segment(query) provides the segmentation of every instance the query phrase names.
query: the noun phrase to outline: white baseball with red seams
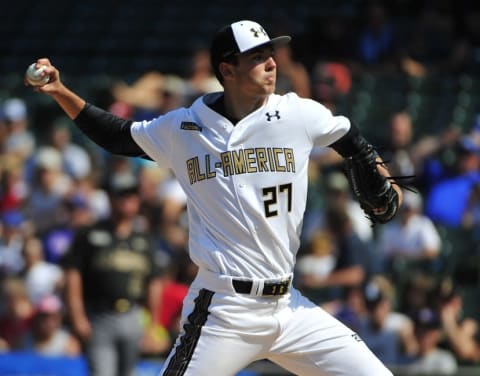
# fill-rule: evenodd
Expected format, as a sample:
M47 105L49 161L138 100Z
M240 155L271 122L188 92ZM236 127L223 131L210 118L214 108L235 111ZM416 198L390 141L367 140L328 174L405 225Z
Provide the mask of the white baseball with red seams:
M48 83L49 81L49 77L48 75L44 75L42 74L46 68L46 66L41 66L37 68L37 63L33 63L27 68L26 72L25 77L28 83L33 86L42 86Z

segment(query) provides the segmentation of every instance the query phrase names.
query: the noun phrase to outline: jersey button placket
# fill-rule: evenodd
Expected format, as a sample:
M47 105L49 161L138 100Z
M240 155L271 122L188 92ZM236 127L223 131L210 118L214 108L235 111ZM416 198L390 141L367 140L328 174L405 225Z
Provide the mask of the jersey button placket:
M237 199L242 212L244 212L244 207L245 195L248 195L247 191L248 185L245 180L247 178L242 174L237 175L232 175L232 183L235 188L237 195ZM228 144L228 150L239 149L244 149L245 146L241 139L242 135L241 130L237 128L233 128ZM252 233L256 233L254 227L249 218L245 218L246 223Z
M244 215L245 222L249 229L252 234L256 234L258 227L253 220L255 218L251 214L249 207L248 198L252 192L249 192L250 187L249 183L244 180L246 178L242 175L238 175L234 177L234 184L236 188L238 202L241 209L245 216Z
M241 189L245 188L246 185L243 182L239 182L238 184L238 188L242 188ZM239 149L243 149L244 145L242 144L240 144L238 145Z

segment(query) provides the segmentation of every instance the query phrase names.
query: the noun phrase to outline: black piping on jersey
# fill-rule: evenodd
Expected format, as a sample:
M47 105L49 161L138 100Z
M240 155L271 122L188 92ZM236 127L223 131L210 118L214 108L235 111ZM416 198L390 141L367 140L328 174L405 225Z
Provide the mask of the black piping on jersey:
M183 327L184 332L179 339L179 343L170 359L168 365L163 374L163 376L180 376L184 375L199 339L201 332L203 326L207 320L209 313L208 308L211 303L214 292L206 289L200 289L198 296L194 300L195 304L193 310L188 317L186 322Z
M130 128L133 122L130 120L126 120L118 117L87 102L86 105L74 120L75 123L82 132L98 145L105 149L111 153L131 157L141 157L146 159L150 159L134 140L131 134Z
M365 139L360 133L359 129L352 121L349 131L337 141L330 145L333 149L339 153L343 158L347 158L359 153L364 150L368 146L368 142Z

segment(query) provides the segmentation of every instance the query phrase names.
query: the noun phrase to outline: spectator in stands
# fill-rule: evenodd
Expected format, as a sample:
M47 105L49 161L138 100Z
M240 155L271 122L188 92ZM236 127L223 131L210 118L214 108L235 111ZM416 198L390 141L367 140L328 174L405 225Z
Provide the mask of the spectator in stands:
M357 333L363 321L367 319L368 313L364 296L364 285L360 286L355 286L344 290L345 292L344 296L338 301L325 304L322 307L354 331Z
M439 310L442 327L446 338L446 343L461 363L476 363L480 362L480 342L478 336L480 333L480 326L478 321L472 317L465 317L462 311L464 310L463 298L450 279L446 279L440 286L439 292Z
M472 143L469 136L462 138L456 145L453 150L455 158L451 171L445 171L443 178L434 182L426 198L425 213L435 222L451 228L457 228L461 227L464 214L468 207L468 201L476 185L480 183L480 149L476 145Z
M158 168L153 164L148 163L144 165L139 169L138 174L139 190L141 198L141 207L140 211L141 215L145 217L151 232L153 232L159 227L162 222L162 215L161 202L159 199L159 187L163 180L171 173L166 169Z
M194 51L190 60L190 69L186 76L186 105L190 104L201 95L211 92L222 91L223 87L219 83L214 74L211 66L209 49L204 47L203 48L199 48Z
M176 255L174 259L170 259L168 264L165 265L161 281L162 285L158 305L157 316L152 318L153 321L145 332L142 342L142 352L156 356L166 356L173 345L172 339L177 337L181 330L180 321L183 301L187 293L188 289L196 274L197 268L190 259L187 253Z
M84 197L76 191L70 196L66 198L60 203L61 208L61 216L52 227L42 234L41 238L44 245L44 254L46 261L54 264L58 264L60 259L62 258L69 248L77 231L83 227L88 226L95 222L93 211Z
M84 148L72 142L72 135L68 125L64 118L58 118L53 123L50 133L50 144L61 153L62 161L62 167L64 172L68 174L71 178L76 180L84 178L91 173L91 163L90 156Z
M397 303L400 311L413 318L421 309L427 306L434 307L437 301L437 280L435 275L425 273L421 271L414 270L408 273L391 280L395 281L396 288L399 293L397 296Z
M20 210L23 206L24 202L30 193L30 188L25 179L23 161L19 158L11 154L0 155L0 212L4 213L9 211Z
M160 298L158 314L155 320L170 333L170 338L176 338L181 329L180 324L181 311L183 306L183 301L188 290L188 287L192 280L192 278L183 278L181 269L183 269L183 273L190 267L191 261L189 261L187 257L179 257L179 258L170 262L162 279L162 289Z
M81 353L81 346L79 341L63 327L63 313L62 311L63 305L60 299L55 295L45 295L37 302L32 320L31 329L22 339L22 350L27 351L31 351L48 356L79 356Z
M440 319L437 312L429 307L424 307L418 311L414 318L416 335L420 346L420 352L418 357L412 364L408 365L407 374L416 375L420 374L435 375L452 375L456 374L458 367L457 362L453 354L449 351L439 347L442 334L442 329Z
M0 318L0 339L7 345L9 350L17 350L21 348L21 338L30 330L31 320L34 312L34 308L29 299L23 280L17 277L10 277L1 281Z
M122 156L113 155L108 157L108 162L107 166L108 170L104 175L104 185L108 187L108 186L125 185L132 185L137 179L134 162Z
M67 212L66 226L70 227L74 231L90 225L97 220L96 219L92 208L89 204L88 199L81 194L74 192L76 193L70 196L65 199L63 204L66 208Z
M313 66L311 77L312 83L312 98L323 104L335 114L337 111L337 105L347 96L351 89L352 81L351 72L349 68L346 64L338 62L329 62L322 59Z
M172 345L172 339L167 329L157 322L144 310L142 324L145 329L139 343L139 353L141 358L148 358L152 357L156 358L161 357L165 357L171 349Z
M112 215L109 220L97 223L77 233L71 248L62 261L66 275L66 301L74 333L78 336L85 346L86 354L92 376L118 375L130 375L139 355L139 345L144 332L141 321L145 305L151 318L156 317L159 295L159 272L154 255L154 247L149 233L144 231L143 221L138 221L140 202L137 181L116 179L111 187Z
M25 269L23 270L21 275L25 282L25 286L30 300L33 304L37 304L43 296L51 295L57 293L61 293L63 286L63 271L59 266L45 261L43 250L43 245L40 239L32 237L27 239L23 248L23 253L25 264Z
M25 231L23 227L26 221L24 217L20 211L7 211L2 214L0 228L0 277L17 275L24 268L24 261L22 255L22 248L23 248L26 236Z
M277 64L277 93L282 94L289 92L294 92L301 97L310 98L311 94L310 79L309 74L304 64L294 59L292 55L292 49L288 44L275 50L275 60Z
M335 248L335 265L331 272L324 276L320 276L312 273L299 276L299 287L303 289L310 289L311 291L305 293L308 295L317 294L319 289L323 290L321 296L323 302L341 299L344 295L345 289L361 285L364 281L368 267L365 260L365 256L368 252L366 244L362 242L353 230L351 220L345 210L340 208L329 208L326 213L326 220L325 227L334 240Z
M385 152L387 156L388 166L394 176L407 176L414 175L418 170L418 166L412 154L412 144L414 131L411 116L405 111L393 113L390 119L388 131L386 150Z
M340 163L337 159L339 155L334 150L332 154L327 148L319 148L313 151L310 157L310 162L308 166L309 174L308 180L307 201L304 219L302 227L301 240L302 244L308 243L310 237L323 223L323 217L325 208L324 189L325 191L324 176L324 165L330 166L330 155L335 158L335 164ZM328 160L324 163L324 156Z
M308 284L308 279L312 279L314 280L326 278L334 269L336 261L335 257L336 251L335 241L329 232L321 229L319 229L310 236L308 244L304 248L306 250L299 254L296 266L296 270L297 274L304 284Z
M367 282L364 289L364 297L368 313L365 319L361 321L357 332L374 353L387 365L392 365L405 364L408 360L407 351L416 352L416 345L413 335L413 324L411 326L407 317L392 314L392 302L391 298L382 286L379 278ZM400 321L397 317L401 317Z
M49 146L41 147L36 153L35 158L34 175L32 183L32 192L26 203L25 209L25 213L32 222L38 234L41 234L57 225L62 218L62 206L61 204L72 188L72 181L62 170L62 160L61 155L58 150Z
M118 82L112 86L112 94L115 101L129 105L133 109L132 118L135 118L135 113L136 109L147 110L153 114L160 114L161 108L163 104L163 90L165 79L165 75L159 72L152 71L144 74L133 83L130 85L124 82Z
M89 209L93 220L101 220L105 219L110 215L111 211L109 198L107 193L104 189L100 187L100 174L94 173L77 181L71 196L76 197L80 200L84 201Z
M416 131L411 117L409 113L405 111L400 111L392 114L389 120L388 128L388 132L384 141L378 142L382 149L382 154L388 162L388 166L393 176L409 176L414 175L418 178L416 182L422 177L425 160L430 157L454 144L460 135L459 129L453 126L434 134L422 135L417 141L414 137Z
M186 196L175 177L168 170L165 176L159 181L156 190L156 200L159 206L159 210L155 230L154 230L158 247L157 256L161 255L168 264L175 260L181 259L188 254L188 221L186 209ZM191 273L187 267L184 271Z
M439 253L441 249L442 244L440 236L436 228L430 219L423 214L421 194L409 191L405 191L404 198L404 202L398 216L392 222L385 225L381 228L377 244L378 249L377 253L385 259L384 265L386 273L392 273L396 276L405 269L405 263L411 267L406 267L406 273L411 272L411 268L416 265L422 270L426 272L434 272Z
M393 282L383 275L380 274L373 277L370 281L379 288L380 292L385 299L388 299L390 308L388 313L384 322L384 328L387 330L393 330L400 338L401 361L408 362L413 357L418 354L419 348L418 342L415 337L413 320L407 315L399 311L396 302L396 296L399 292Z
M24 100L19 98L9 98L3 104L3 114L6 120L8 128L8 134L5 142L6 144L6 152L16 156L25 162L33 153L35 146L35 138L28 128L28 121L27 106Z
M174 109L184 106L186 102L186 83L184 79L177 75L171 74L167 74L165 78L163 90L163 102L160 110L162 114L166 113Z
M342 208L347 212L351 220L354 231L363 242L370 244L373 240L373 232L370 221L365 215L358 202L352 196L350 187L347 179L343 173L339 171L334 171L329 173L325 177L326 192L327 198L327 207Z
M114 99L118 102L129 105L133 110L132 116L134 120L140 121L143 120L149 120L153 117L158 116L167 112L174 108L184 106L187 100L187 88L185 80L179 76L174 74L166 74L154 71L150 71L142 75L131 85L122 82L118 83L112 87L112 92Z

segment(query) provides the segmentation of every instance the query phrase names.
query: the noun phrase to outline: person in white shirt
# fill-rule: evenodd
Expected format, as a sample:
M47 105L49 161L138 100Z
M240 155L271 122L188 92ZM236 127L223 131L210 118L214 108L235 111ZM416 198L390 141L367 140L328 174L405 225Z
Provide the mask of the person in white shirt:
M72 136L71 132L63 118L59 118L53 123L50 136L50 142L52 146L60 152L62 160L62 165L64 172L74 179L81 179L86 177L92 173L92 165L90 156L86 150L86 149L72 142Z
M424 266L433 267L441 249L442 241L438 231L431 219L422 213L422 199L420 193L416 193L409 191L404 191L404 202L402 207L399 211L399 215L392 221L382 227L377 241L378 252L376 252L384 258L384 266L387 272L394 271L396 267L410 261L422 261Z
M43 246L40 239L34 237L26 240L23 250L23 254L25 262L25 269L23 273L23 276L28 294L31 302L35 304L43 297L47 295L51 295L59 292L63 284L63 271L58 265L44 261Z

